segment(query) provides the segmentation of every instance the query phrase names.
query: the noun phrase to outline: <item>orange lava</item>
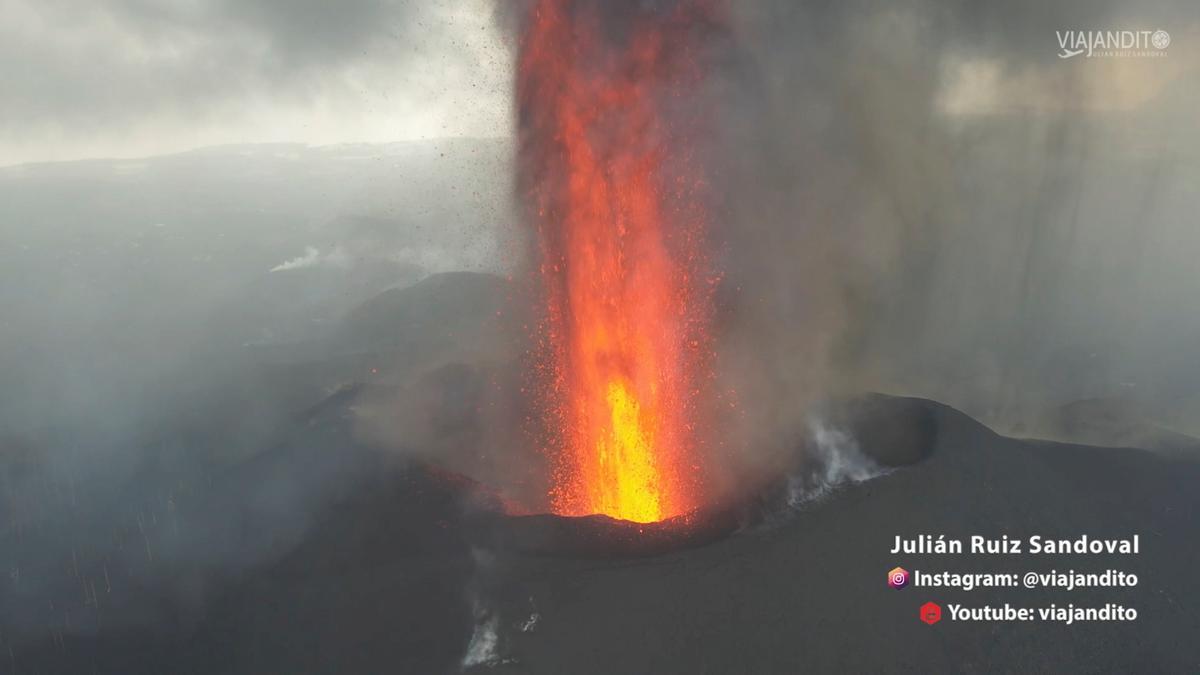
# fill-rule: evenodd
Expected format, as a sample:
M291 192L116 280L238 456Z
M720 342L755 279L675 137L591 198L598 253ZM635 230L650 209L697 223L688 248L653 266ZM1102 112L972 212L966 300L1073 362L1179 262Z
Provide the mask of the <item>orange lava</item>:
M530 14L521 40L517 83L522 184L536 228L543 310L537 329L539 376L537 391L544 442L556 468L550 498L552 511L565 515L603 514L635 522L653 522L685 513L700 504L701 483L696 419L701 393L711 368L708 333L711 279L702 250L704 223L701 177L688 150L687 132L667 108L686 99L698 76L690 46L695 7L682 2L671 11L593 0L538 0Z

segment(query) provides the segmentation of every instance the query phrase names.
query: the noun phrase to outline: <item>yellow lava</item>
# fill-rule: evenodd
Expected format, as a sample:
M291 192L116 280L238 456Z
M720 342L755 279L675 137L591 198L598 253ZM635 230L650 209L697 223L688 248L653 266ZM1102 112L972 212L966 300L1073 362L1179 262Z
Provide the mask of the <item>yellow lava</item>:
M608 384L606 400L611 411L611 425L606 438L598 440L598 452L600 475L597 511L615 518L643 523L658 521L662 516L658 486L659 478L653 455L653 435L645 426L638 401L622 381L613 381Z

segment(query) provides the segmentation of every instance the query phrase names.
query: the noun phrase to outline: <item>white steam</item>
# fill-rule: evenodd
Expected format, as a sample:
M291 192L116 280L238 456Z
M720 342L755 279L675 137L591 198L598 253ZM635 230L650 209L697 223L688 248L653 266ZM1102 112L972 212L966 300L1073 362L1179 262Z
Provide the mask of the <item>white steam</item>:
M787 494L787 503L789 507L795 508L825 496L840 486L861 483L886 473L887 469L876 462L862 452L856 440L847 432L830 426L821 419L812 417L808 424L812 440L813 453L803 471L792 474L788 479Z
M499 653L499 638L498 634L499 618L496 614L483 610L477 610L476 615L477 621L462 663L463 669L479 666L494 666L504 662Z
M303 254L270 268L269 273L319 267L336 268L349 268L355 263L368 262L379 262L419 268L426 274L431 274L468 269L481 269L493 267L482 263L490 254L485 243L476 242L456 250L441 246L408 246L393 250L382 248L380 242L368 241L352 241L345 244L337 244L324 253L314 246L306 246Z
M287 260L274 267L269 270L271 272L276 272L307 268L317 265L321 260L321 256L318 249L311 246L307 246L303 255Z

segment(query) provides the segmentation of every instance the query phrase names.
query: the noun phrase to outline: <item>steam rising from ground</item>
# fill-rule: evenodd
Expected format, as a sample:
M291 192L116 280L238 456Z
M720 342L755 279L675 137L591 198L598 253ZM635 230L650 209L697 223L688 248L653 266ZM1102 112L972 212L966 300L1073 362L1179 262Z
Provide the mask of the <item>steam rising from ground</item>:
M307 246L303 255L287 260L271 268L269 272L277 272L310 267L318 264L324 259L329 259L326 257L322 257L320 253L315 247Z
M479 617L480 621L475 627L462 663L464 668L499 665L501 658L497 652L499 619L494 613Z
M850 432L830 426L825 422L815 417L809 421L813 451L800 470L788 476L787 505L794 508L819 499L842 486L863 482L885 473L886 469L864 454Z

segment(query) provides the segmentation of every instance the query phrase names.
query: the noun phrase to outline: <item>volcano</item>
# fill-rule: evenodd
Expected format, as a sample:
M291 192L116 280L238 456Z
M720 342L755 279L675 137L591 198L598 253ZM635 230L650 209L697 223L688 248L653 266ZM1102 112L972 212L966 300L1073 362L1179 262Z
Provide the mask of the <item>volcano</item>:
M920 420L920 434L882 434L870 441L872 454L911 462L875 479L835 490L820 500L775 512L779 518L679 548L635 556L523 549L504 543L511 531L503 516L479 500L476 486L415 463L387 462L353 442L341 422L351 402L335 401L299 424L289 440L263 457L226 474L209 491L180 506L183 531L245 520L264 484L300 466L335 461L352 480L320 506L310 529L286 551L235 576L206 576L194 594L162 594L145 578L112 577L112 593L102 595L100 624L16 643L9 672L190 673L409 673L818 672L1098 672L1187 672L1200 659L1191 630L1200 620L1200 587L1189 567L1200 554L1198 453L1183 461L1142 451L1019 440L1000 436L961 413L932 401L878 397L869 400L874 419ZM891 590L884 573L899 563L927 570L947 563L935 555L896 561L888 552L895 536L930 532L959 537L980 534L1117 537L1140 533L1143 552L1119 563L1142 580L1137 588L1054 590L981 589L938 593L939 602L1103 605L1113 601L1138 608L1138 641L1128 640L1128 625L1112 623L1009 625L1001 631L944 622L932 628L917 621L916 608L928 598L917 589ZM955 558L954 567L963 571L1026 571L1026 558L979 561ZM1064 556L1041 565L1090 571L1107 564L1085 556ZM163 560L157 573L165 578L196 579L196 570ZM577 530L589 519L544 516L554 529ZM26 556L37 542L26 540L5 548ZM134 615L159 617L152 625L127 622ZM55 606L72 607L72 586ZM95 619L81 610L73 618L77 626ZM6 586L4 602L20 601Z

